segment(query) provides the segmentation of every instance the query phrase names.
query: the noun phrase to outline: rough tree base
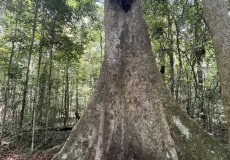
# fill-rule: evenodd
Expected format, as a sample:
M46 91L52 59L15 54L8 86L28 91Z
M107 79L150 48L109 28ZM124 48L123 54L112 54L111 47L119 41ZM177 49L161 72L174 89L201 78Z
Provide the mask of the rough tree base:
M53 160L164 160L168 159L173 160L182 159L197 160L206 159L204 160L227 159L230 157L230 151L225 148L211 137L189 118L185 112L177 105L171 96L163 81L156 65L155 58L152 52L149 36L141 8L140 0L133 0L132 8L126 14L119 5L115 5L109 0L105 2L105 26L106 36L105 57L98 85L91 102L78 123L73 129L69 138L60 152L54 156Z

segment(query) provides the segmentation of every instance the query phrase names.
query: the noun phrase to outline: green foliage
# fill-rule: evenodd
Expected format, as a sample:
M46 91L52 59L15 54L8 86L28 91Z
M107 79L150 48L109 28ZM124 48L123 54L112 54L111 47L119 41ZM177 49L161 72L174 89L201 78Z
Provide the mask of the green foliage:
M146 21L148 25L152 41L154 52L156 56L159 68L164 65L166 71L164 75L166 83L171 90L171 86L173 83L173 94L180 104L186 108L190 108L190 116L199 121L199 113L202 109L209 113L211 117L217 114L210 111L217 110L219 114L221 109L220 96L220 86L213 48L211 38L203 16L203 9L200 1L198 0L191 1L181 0L174 1L168 0L163 1L153 0L145 0L143 4ZM162 47L166 49L166 54L163 54ZM169 59L173 54L173 61ZM210 126L215 124L210 122ZM200 78L202 79L202 83L200 83ZM171 29L170 28L170 23L172 24ZM173 71L173 78L172 75L172 69Z
M59 50L59 54L55 55L54 59L60 62L67 64L72 63L74 61L78 62L78 57L83 54L84 49L83 45L77 42L75 43L72 41L71 41L69 37L65 36L61 37L60 37L58 41L57 48Z
M104 41L103 14L103 1L81 0L28 0L24 1L20 0L8 1L6 5L1 7L0 24L0 82L1 88L4 88L8 74L10 56L12 55L12 62L9 75L11 86L15 86L15 93L10 87L10 111L20 112L22 90L25 79L28 59L28 54L31 45L33 25L35 21L34 15L37 9L38 13L35 32L34 43L32 50L32 63L30 67L30 74L28 94L28 102L26 112L28 121L31 117L31 110L29 106L34 103L38 111L37 116L38 121L43 121L47 118L44 112L53 111L53 117L64 117L63 109L66 104L66 85L69 84L69 109L72 114L77 107L82 111L95 87L100 70L103 53ZM166 84L170 87L173 82L174 97L178 96L178 102L185 106L189 106L195 112L191 114L197 115L198 106L202 101L205 109L210 110L221 110L219 81L214 52L212 48L212 43L208 29L204 22L203 11L200 1L195 1L179 0L175 1L169 0L146 0L142 1L146 20L151 37L154 52L156 56L159 67L164 63L166 71L164 75ZM203 69L203 80L202 89L199 88L201 84L198 84L198 61L202 61ZM173 62L173 68L171 68L170 59L170 54L172 54ZM49 84L51 87L51 95L48 95ZM52 73L49 82L49 75L50 67ZM51 103L51 107L47 108L49 100ZM172 77L172 70L173 69L174 77ZM67 84L67 74L69 79ZM52 62L51 59L51 50L52 52ZM172 25L170 30L170 22ZM15 100L11 99L15 96Z
M20 114L23 90L24 87L28 60L28 54L31 50L30 46L33 40L32 53L27 94L27 102L25 112L25 122L31 118L31 105L36 106L37 112L37 123L43 121L47 118L45 113L52 112L53 117L57 116L58 111L62 117L63 107L69 106L72 114L76 106L77 101L75 96L78 89L79 108L83 109L94 87L100 70L101 54L101 46L103 42L100 43L103 26L102 22L103 8L94 1L88 0L74 1L76 0L28 0L24 1L20 0L13 1L7 1L6 5L0 7L0 61L0 87L4 88L8 76L9 79L9 113L16 112ZM67 102L66 97L67 84L69 85L68 96L69 105L63 104ZM36 23L34 40L32 39L33 27ZM38 13L37 20L34 15ZM68 75L68 84L66 77ZM12 57L11 64L9 62ZM83 88L83 92L79 91ZM51 70L51 77L49 74ZM68 67L68 73L66 71Z
M59 21L66 21L64 22L70 21L72 14L72 8L67 5L67 0L45 0L43 6L44 4L44 9L47 15L48 16L53 18Z

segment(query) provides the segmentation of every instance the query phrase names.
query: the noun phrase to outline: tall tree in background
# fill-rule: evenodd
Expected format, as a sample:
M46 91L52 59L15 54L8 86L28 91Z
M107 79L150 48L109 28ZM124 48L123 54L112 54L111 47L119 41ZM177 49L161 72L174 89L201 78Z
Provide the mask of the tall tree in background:
M21 128L23 123L24 115L25 110L26 106L27 93L29 80L30 69L31 59L33 51L34 44L34 40L37 23L38 8L38 4L36 3L35 2L35 7L33 23L32 31L31 42L29 49L28 58L26 74L26 77L24 87L23 93L22 104L20 119L19 126Z
M228 125L229 141L230 143L230 100L229 96L230 90L230 83L229 85L230 79L230 27L229 29L230 24L230 20L229 13L226 1L224 0L203 0L203 5L208 24L212 38L215 51L217 64L219 73L221 88L221 98L225 109L225 113L227 117Z
M128 10L130 3L123 6L124 10L119 6L118 1L108 0L105 3L105 29L106 33L105 56L100 77L99 82L93 97L84 114L72 131L69 138L62 149L53 159L72 160L79 159L84 160L95 159L100 160L104 159L115 160L120 159L125 160L138 159L136 160L165 159L227 159L230 155L230 151L217 142L193 122L188 116L175 102L169 91L166 87L158 70L152 51L149 37L141 8L141 0L134 0L130 10Z
M62 115L61 109L63 106L59 103L61 99L60 95L62 92L60 83L66 79L60 78L66 74L63 70L67 63L69 68L68 75L69 84L75 84L76 76L79 83L79 88L82 89L89 80L84 75L93 75L97 78L100 68L99 64L92 69L90 67L99 61L95 58L91 65L85 64L85 62L92 57L82 59L83 53L91 52L94 49L94 57L101 57L95 49L97 47L95 44L97 33L92 26L97 20L98 15L96 14L99 8L96 3L89 0L79 2L67 0L44 0L46 1L29 0L26 4L21 0L14 1L1 1L0 12L0 71L0 110L1 114L0 127L0 141L11 133L13 135L21 135L22 138L25 134L18 134L18 128L21 127L21 131L29 130L33 127L39 125L44 129L45 126L49 127L58 126L57 121L61 121ZM75 106L72 102L74 89L70 88L66 91L66 99L69 109L69 114L66 114L66 119L68 124L74 123L71 118ZM93 85L89 84L89 90L81 92L79 95L79 109L80 113L84 109L84 105L89 97L85 98L85 92L89 95ZM78 76L71 74L77 70L81 70ZM36 144L36 133L31 134ZM84 51L84 46L88 46L88 51ZM92 71L92 73L87 72L90 68ZM91 44L90 48L88 45L89 41ZM31 138L26 135L27 139ZM49 112L53 114L45 114ZM84 77L84 82L81 81ZM87 68L84 70L81 68Z
M18 0L17 2L17 6L15 10L16 13L15 20L14 32L13 37L11 43L12 45L10 54L9 59L8 68L6 84L5 94L4 99L5 97L5 104L3 114L2 126L1 131L0 140L0 144L3 137L3 133L5 128L5 122L8 106L9 108L9 97L10 89L11 83L10 85L12 74L13 76L12 69L12 65L13 59L15 52L15 45L17 41L16 36L17 36L17 32L19 17L21 11L22 1L23 0Z

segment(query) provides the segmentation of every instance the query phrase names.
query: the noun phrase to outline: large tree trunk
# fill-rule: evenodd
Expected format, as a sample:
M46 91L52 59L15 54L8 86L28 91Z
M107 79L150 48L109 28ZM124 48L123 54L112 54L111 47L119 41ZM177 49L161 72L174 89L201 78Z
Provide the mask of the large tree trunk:
M221 87L221 94L222 102L224 106L225 110L225 113L227 117L228 125L228 131L229 143L230 141L230 94L230 61L230 27L229 29L230 23L230 18L228 14L228 12L227 5L225 0L203 0L203 5L205 13L205 17L207 18L207 21L212 38L215 51L216 58L220 81Z
M88 106L84 114L72 131L70 136L62 149L53 159L70 160L133 160L153 160L176 159L226 159L230 156L230 152L210 137L199 127L177 106L164 83L157 68L154 56L151 50L151 46L149 37L141 8L141 0L134 0L130 11L125 13L121 8L116 1L108 0L105 3L105 21L106 37L105 56L98 85L91 102Z

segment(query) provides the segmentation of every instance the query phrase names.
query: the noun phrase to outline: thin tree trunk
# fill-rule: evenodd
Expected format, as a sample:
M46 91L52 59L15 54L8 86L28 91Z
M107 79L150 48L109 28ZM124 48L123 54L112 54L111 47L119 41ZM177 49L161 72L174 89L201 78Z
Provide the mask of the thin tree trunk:
M159 50L160 54L160 61L161 65L160 72L164 81L165 81L165 50L166 52L164 45L163 47L160 41L160 46Z
M13 111L11 119L12 123L11 121L11 130L13 131L15 129L14 120L15 112L16 108L15 103L16 95L17 81L16 79L15 81L14 81L12 86L13 86L12 101L12 105L11 106Z
M35 132L36 118L36 111L35 107L36 108L34 103L33 107L32 118L32 130L31 139L32 137L31 144L31 153L35 152L34 151L34 146L35 136Z
M198 106L199 110L200 114L199 112L200 119L202 124L201 124L204 129L206 128L207 119L207 115L206 111L207 112L205 108L204 107L203 91L203 66L202 61L203 60L199 59L197 61L198 65L197 63L198 67L197 69L198 83L198 93L199 91L198 98Z
M61 94L61 103L60 116L60 124L63 125L62 123L63 121L62 120L64 117L64 105L65 101L64 103L65 99L65 87L64 83L65 85L64 81L65 82L63 77L63 85L61 86L63 86Z
M46 90L40 85L42 85L46 86L43 84L41 84L41 79L40 81L41 76L40 75L42 59L43 49L44 32L43 29L44 31L44 11L42 14L42 21L41 34L40 32L41 38L39 44L39 58L38 63L37 67L38 65L37 78L37 82L36 93L39 93L34 95L36 96L35 98L35 102L37 105L37 110L38 118L38 122L41 122L42 120L42 114L43 100L44 94L43 90Z
M194 88L193 86L194 90L194 98L191 99L195 99L194 100L193 104L191 100L191 108L192 114L191 112L192 118L196 118L193 116L196 116L195 113L196 115L195 110L198 108L196 108L198 93L198 85L197 76L195 71L195 67L194 69L196 61L194 59L191 63L191 61L186 53L183 54L186 56L187 61L190 65L191 69L191 74L194 80ZM192 89L190 90L191 94L191 97L193 97L192 94ZM190 81L191 83L191 78Z
M42 14L42 23L41 34L41 38L39 46L39 57L37 67L38 65L37 75L37 79L35 89L33 110L33 114L32 129L32 134L31 149L31 153L35 152L34 151L35 132L35 128L36 122L37 111L39 107L39 101L38 94L39 90L40 76L41 63L42 57L42 48L43 48L42 44L42 40L44 37L43 31L44 23L44 17ZM38 7L36 2L36 10L38 9L37 6Z
M1 118L2 124L2 125L0 137L0 145L1 145L4 134L5 128L6 115L7 113L6 114L7 110L6 106L8 105L7 101L8 103L8 98L6 94L7 94L7 90L8 88L6 85L4 93L5 98L4 96L4 98L5 106L2 113L3 115L4 116L1 115L2 120Z
M173 97L174 95L174 61L173 46L173 41L172 26L172 20L170 14L168 14L168 34L169 46L168 55L169 53L170 69L170 90Z
M103 41L102 32L102 28L100 28L100 42L101 56L101 65L103 61Z
M22 103L21 114L19 124L19 128L21 129L23 122L24 118L24 114L26 106L27 95L28 85L29 79L30 67L31 59L33 51L34 41L36 29L37 23L37 15L38 11L37 6L36 4L34 19L33 25L32 32L31 42L28 56L28 61L27 66L26 77L23 93L23 98Z
M179 102L179 91L181 83L181 75L183 67L182 66L182 60L181 55L180 42L179 38L180 34L178 23L174 17L174 21L176 28L176 34L177 32L176 37L177 52L178 54L179 66L177 72L177 80L175 93L176 97L176 101Z
M193 114L194 114L191 107L192 96L191 87L191 82L190 73L188 70L187 75L187 88L188 86L187 92L188 90L187 95L187 100L188 98L187 103L186 110L188 114L191 118L193 118Z
M207 112L205 108L204 107L203 90L203 59L202 61L204 54L205 51L202 40L199 35L199 31L200 32L198 27L201 26L201 19L197 18L196 23L195 21L194 39L194 45L196 49L194 51L195 57L196 55L197 71L197 94L197 104L199 111L199 117L201 124L201 125L204 129L206 128L207 118L206 112ZM199 5L197 0L194 0L194 7L195 5L197 15L199 15Z
M68 69L70 68L66 67L66 76L65 83L66 81L65 88L65 93L64 108L64 126L68 125L67 124L67 122L69 115L69 76Z
M55 27L56 21L54 16L52 27L52 35L51 35L52 37L50 50L50 54L49 58L50 62L49 67L48 85L48 101L47 108L48 112L47 110L46 121L46 127L45 138L47 141L49 120L49 116L51 105L51 98L52 82L52 77L53 61L53 51L54 45L55 31Z

